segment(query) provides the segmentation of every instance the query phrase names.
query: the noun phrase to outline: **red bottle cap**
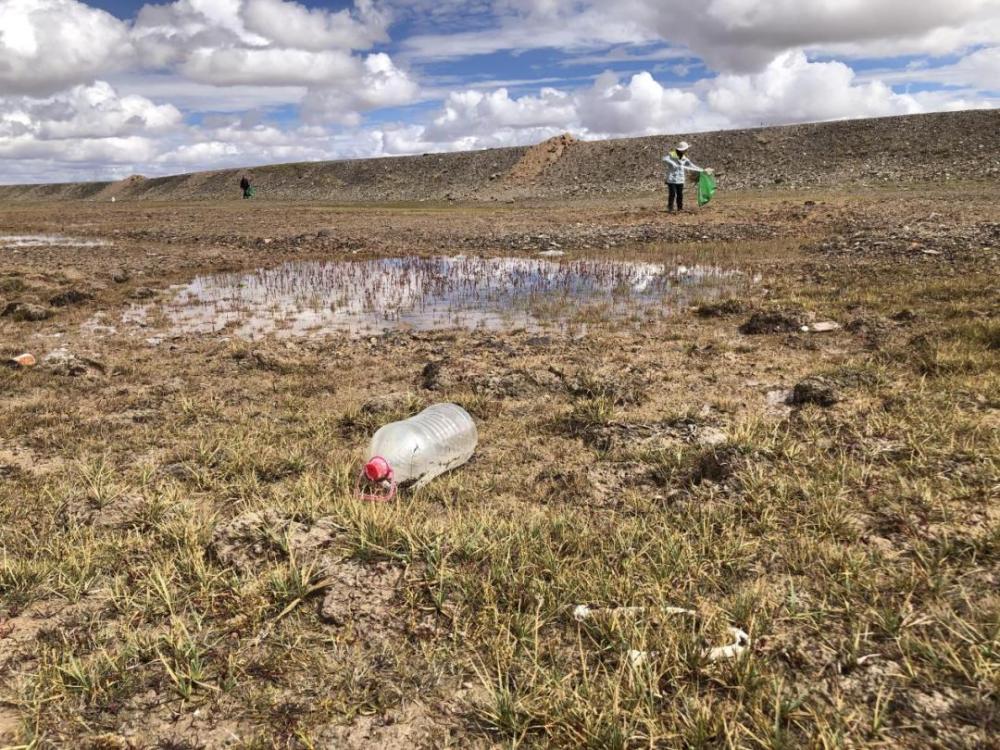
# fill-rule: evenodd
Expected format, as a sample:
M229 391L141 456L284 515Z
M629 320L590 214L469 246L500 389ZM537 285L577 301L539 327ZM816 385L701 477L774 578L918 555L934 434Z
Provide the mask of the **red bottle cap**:
M375 456L365 465L364 470L365 475L369 481L376 482L383 481L387 479L391 476L392 472L390 465L384 458Z

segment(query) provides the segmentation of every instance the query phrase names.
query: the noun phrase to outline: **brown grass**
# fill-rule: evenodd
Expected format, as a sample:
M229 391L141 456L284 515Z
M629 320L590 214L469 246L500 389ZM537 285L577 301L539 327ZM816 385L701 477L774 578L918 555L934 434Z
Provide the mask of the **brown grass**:
M66 327L65 342L103 360L107 374L62 378L43 371L0 370L0 610L0 738L21 747L382 747L446 746L669 747L987 747L1000 729L1000 598L997 593L1000 546L1000 366L994 269L872 259L827 263L781 241L757 246L753 259L767 278L712 317L685 311L635 328L604 325L577 339L557 333L542 347L528 334L448 332L349 341L341 337L247 343L191 336L151 348L138 337L90 338L77 330L91 306L42 324L3 322L5 352L46 345L38 335ZM372 429L440 399L465 404L479 421L481 445L472 463L391 504L369 504L352 497L361 450ZM800 308L818 318L869 323L827 334L739 335L745 309ZM767 406L766 392L791 386L809 374L834 382L842 399L832 408ZM710 662L705 649L726 642L734 625L751 634L752 646L741 658ZM0 261L6 295L43 283L16 261ZM578 605L649 608L644 615L573 620ZM184 241L172 250L177 278L209 263ZM422 388L421 371L428 361L441 362L435 392ZM123 302L112 285L93 304L116 310ZM906 221L906 201L888 207L890 221ZM656 614L669 605L693 609L695 616ZM710 428L726 434L725 446L704 443ZM84 280L100 279L104 268L83 267ZM633 666L630 649L650 654ZM260 263L226 255L228 265Z

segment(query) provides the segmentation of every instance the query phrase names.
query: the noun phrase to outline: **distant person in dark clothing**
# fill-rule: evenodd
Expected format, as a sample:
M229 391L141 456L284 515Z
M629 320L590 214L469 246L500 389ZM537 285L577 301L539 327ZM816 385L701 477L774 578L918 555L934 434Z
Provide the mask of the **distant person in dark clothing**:
M240 181L240 187L242 191L244 199L248 199L253 197L254 191L250 181L248 177L245 174Z

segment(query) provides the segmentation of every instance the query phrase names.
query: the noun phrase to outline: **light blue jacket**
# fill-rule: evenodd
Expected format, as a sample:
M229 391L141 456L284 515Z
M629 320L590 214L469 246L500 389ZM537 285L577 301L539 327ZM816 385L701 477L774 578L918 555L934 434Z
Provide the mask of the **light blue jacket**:
M696 165L686 156L680 157L676 150L672 150L662 159L667 165L667 177L666 182L670 184L684 184L685 180L685 171L703 172L702 168Z

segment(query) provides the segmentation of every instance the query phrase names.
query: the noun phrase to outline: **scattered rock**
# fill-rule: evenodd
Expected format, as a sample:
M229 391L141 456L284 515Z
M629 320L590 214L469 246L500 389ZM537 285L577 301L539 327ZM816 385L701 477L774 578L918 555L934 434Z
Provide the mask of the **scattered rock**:
M816 375L805 379L795 385L789 403L793 405L799 405L812 404L824 407L830 407L837 403L840 399L836 388L830 380Z
M1000 223L994 222L960 223L956 222L943 224L929 215L922 220L901 227L883 224L850 222L844 226L840 233L815 244L809 248L832 256L845 255L898 258L910 260L922 256L929 262L941 263L960 258L967 258L992 252L1000 235Z
M131 280L131 274L126 270L122 269L115 272L112 276L112 280L114 283L121 284L126 283Z

